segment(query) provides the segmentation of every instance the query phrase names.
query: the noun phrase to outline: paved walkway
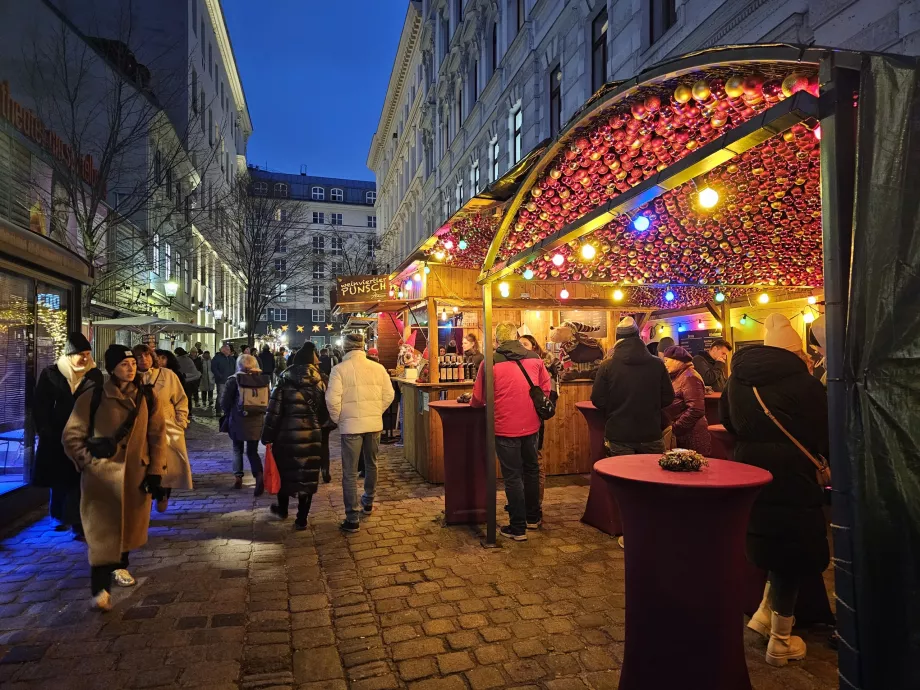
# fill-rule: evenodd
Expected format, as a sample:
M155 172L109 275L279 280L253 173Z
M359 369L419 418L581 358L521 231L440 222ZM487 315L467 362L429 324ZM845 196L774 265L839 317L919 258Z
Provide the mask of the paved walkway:
M0 543L0 684L5 690L170 687L330 690L545 688L551 690L616 689L624 637L624 555L611 538L579 522L587 494L586 477L551 478L546 493L546 527L528 541L486 552L471 528L442 526L443 490L424 483L401 458L401 448L383 447L377 507L356 535L344 536L336 527L342 516L340 475L333 461L333 484L322 486L314 501L307 532L298 532L269 515L270 497L251 498L251 477L244 491L231 491L229 443L211 418L195 419L189 438L197 489L175 495L167 514L154 514L148 545L130 557L137 587L115 591L117 606L108 614L90 612L85 546L54 530L51 520L41 515L7 533ZM745 631L751 680L756 690L830 690L837 687L835 656L821 637L809 639L809 659L780 671L763 662L764 642ZM661 625L687 624L687 644L707 644L694 638L691 623L662 619ZM692 587L692 573L674 574ZM338 456L337 438L333 436L333 458Z

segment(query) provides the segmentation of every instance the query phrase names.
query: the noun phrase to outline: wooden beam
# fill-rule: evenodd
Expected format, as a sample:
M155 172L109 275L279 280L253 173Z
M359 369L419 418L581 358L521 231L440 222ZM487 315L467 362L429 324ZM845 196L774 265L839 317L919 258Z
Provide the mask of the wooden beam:
M711 301L706 303L705 307L717 322L723 323L724 328L724 322L721 317L720 305Z
M428 326L427 341L429 372L429 382L434 383L439 383L439 363L438 354L439 350L438 337L438 319L436 302L434 298L428 298L427 303Z

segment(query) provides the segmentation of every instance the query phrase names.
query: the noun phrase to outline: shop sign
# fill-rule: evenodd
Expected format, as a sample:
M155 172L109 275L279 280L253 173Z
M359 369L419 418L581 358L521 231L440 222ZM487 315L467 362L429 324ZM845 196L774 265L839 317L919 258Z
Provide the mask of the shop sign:
M337 277L336 303L343 303L361 301L382 301L388 299L389 283L386 275L378 275L374 276L355 276Z
M0 117L7 121L17 130L35 142L80 177L89 185L95 185L99 179L99 171L95 168L92 155L82 156L45 125L35 113L12 98L8 80L0 82Z

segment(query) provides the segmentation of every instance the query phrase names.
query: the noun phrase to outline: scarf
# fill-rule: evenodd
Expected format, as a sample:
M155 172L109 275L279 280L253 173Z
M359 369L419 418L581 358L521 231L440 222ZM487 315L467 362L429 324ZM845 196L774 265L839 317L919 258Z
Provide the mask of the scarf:
M91 356L85 367L79 369L73 366L71 359L71 355L61 355L56 362L56 366L67 381L70 387L71 393L75 393L87 371L96 367L95 363Z

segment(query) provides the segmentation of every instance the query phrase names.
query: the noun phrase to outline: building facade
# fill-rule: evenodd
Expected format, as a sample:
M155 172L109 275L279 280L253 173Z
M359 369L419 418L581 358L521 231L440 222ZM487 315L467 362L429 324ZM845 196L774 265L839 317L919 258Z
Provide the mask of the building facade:
M277 341L292 347L299 346L309 340L320 346L335 344L341 333L342 320L333 317L331 296L334 291L336 276L375 274L386 270L385 259L380 250L380 239L376 211L376 184L372 181L342 179L267 171L250 166L251 193L255 195L270 195L295 202L298 207L293 215L300 221L294 230L295 240L285 247L276 247L275 260L281 261L296 252L306 253L306 261L298 261L298 265L305 265L309 274L291 277L291 284L280 298L271 303L259 320L256 333L263 337L273 333Z
M667 58L718 45L765 42L813 43L840 48L883 51L915 55L920 49L920 0L548 0L410 0L379 122L366 161L375 174L379 193L377 208L382 232L393 239L394 254L402 258L446 221L462 204L510 169L542 141L554 135L603 83L628 78Z

